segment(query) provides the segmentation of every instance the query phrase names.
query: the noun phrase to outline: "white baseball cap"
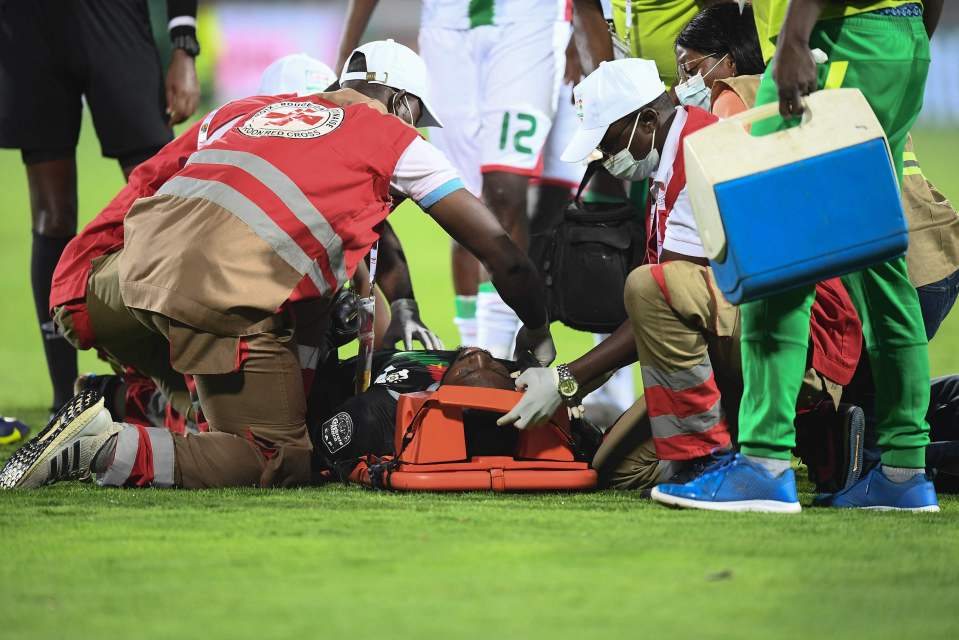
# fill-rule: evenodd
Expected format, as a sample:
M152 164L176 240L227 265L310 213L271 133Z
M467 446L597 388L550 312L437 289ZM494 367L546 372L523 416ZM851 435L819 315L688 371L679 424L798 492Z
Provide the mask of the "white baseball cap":
M443 127L430 104L429 81L426 66L418 54L409 48L390 39L366 43L352 52L342 70L339 80L341 85L347 81L356 80L382 84L398 90L404 90L418 98L422 102L423 112L417 126L428 127ZM365 56L366 70L349 72L350 61L358 52Z
M259 95L274 95L292 93L302 96L324 91L336 81L336 73L324 63L304 53L298 53L285 56L276 60L265 69L260 80Z
M599 67L574 87L574 97L581 124L561 156L564 162L579 162L587 158L600 143L608 128L613 122L653 101L665 92L666 88L660 77L654 60L631 58L601 63Z

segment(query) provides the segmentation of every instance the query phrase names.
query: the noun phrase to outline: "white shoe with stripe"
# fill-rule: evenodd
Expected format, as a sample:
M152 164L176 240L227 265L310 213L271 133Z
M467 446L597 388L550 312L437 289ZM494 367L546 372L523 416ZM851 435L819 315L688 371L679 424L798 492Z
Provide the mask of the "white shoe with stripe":
M64 480L76 480L90 473L90 465L96 453L108 438L120 431L122 425L114 423L109 413L105 408L102 396L94 390L85 390L74 397L53 417L47 427L28 443L14 453L0 472L0 489L34 488Z

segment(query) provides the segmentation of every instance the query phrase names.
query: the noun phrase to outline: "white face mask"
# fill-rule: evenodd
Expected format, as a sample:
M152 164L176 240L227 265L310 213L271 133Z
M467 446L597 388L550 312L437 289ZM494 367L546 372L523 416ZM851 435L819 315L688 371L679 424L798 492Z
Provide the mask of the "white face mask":
M659 153L655 146L655 129L653 135L650 152L642 159L636 160L630 151L630 147L639 119L639 114L637 114L629 140L625 148L604 160L602 164L611 175L620 179L630 181L641 181L653 175L659 166Z
M694 106L709 111L711 104L711 93L709 88L705 84L705 77L709 75L729 54L723 54L725 55L704 74L698 73L685 81L676 85L675 89L677 97L680 103L685 106Z

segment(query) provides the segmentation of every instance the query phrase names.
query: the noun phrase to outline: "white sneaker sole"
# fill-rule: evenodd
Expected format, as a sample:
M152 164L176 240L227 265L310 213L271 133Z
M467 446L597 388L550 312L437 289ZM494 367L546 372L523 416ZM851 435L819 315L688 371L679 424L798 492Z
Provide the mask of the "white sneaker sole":
M757 512L794 514L801 512L801 506L799 502L792 503L772 500L751 500L718 502L706 501L701 501L665 494L656 487L652 491L650 497L655 501L668 506L682 508L691 508L705 510L733 512Z
M918 512L936 513L940 512L940 507L937 505L927 505L927 506L911 508L905 508L886 506L856 507L860 510L885 511L912 512L920 513Z
M47 464L53 454L57 452L69 441L88 432L95 433L113 423L103 404L102 397L94 391L84 391L76 396L52 419L47 427L33 439L15 452L0 471L0 489L33 488L41 486L44 482L30 482L32 478L42 465Z

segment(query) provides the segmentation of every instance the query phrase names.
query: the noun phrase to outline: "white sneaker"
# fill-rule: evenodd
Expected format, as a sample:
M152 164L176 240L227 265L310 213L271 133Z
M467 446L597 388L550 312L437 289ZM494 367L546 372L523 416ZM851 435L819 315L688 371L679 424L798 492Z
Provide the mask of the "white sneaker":
M93 457L108 438L120 431L121 425L114 423L109 413L105 408L102 396L94 390L86 390L73 397L51 420L47 427L25 445L15 452L0 471L0 489L35 488L63 480L79 479L88 474Z

